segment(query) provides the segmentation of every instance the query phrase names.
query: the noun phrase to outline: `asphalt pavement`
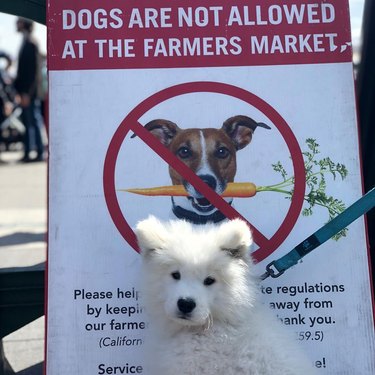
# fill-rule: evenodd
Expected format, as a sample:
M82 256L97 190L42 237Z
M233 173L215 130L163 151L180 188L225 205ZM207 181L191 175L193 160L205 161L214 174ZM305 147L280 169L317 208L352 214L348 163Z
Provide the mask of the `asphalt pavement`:
M0 151L0 268L24 267L40 265L41 267L46 260L47 205L47 162L19 163L23 153L19 151ZM2 344L5 355L13 373L24 375L41 375L43 371L44 351L44 317L42 317L3 338Z

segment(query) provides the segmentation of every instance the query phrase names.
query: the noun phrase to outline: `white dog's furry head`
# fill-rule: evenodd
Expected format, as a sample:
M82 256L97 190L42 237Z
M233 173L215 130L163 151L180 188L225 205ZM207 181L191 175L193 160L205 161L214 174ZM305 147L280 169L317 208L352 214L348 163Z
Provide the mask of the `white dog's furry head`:
M238 219L225 222L219 225L194 226L184 221L171 221L163 224L153 216L137 224L136 233L143 257L143 291L149 315L168 321L168 324L176 323L179 328L186 327L209 328L211 324L218 321L233 325L237 325L245 315L243 309L248 309L252 302L256 288L252 284L252 263L249 253L249 247L252 242L251 232L246 224Z

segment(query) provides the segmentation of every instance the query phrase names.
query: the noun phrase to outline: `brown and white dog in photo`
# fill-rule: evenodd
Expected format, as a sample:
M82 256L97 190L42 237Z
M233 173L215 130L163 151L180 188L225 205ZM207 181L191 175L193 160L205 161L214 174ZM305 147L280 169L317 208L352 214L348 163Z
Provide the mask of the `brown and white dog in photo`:
M219 195L225 190L228 182L233 182L236 172L236 153L245 147L251 142L254 131L258 127L270 129L268 125L255 121L249 117L242 115L237 115L226 120L220 129L210 128L199 128L181 129L175 123L164 119L156 119L146 123L145 128L161 141L174 155L182 161L211 188ZM219 222L225 219L224 215L175 170L169 166L169 174L174 185L183 185L188 193L189 197L172 197L172 211L177 218L184 219L195 224L204 224L208 222ZM227 202L231 205L233 198L226 198Z

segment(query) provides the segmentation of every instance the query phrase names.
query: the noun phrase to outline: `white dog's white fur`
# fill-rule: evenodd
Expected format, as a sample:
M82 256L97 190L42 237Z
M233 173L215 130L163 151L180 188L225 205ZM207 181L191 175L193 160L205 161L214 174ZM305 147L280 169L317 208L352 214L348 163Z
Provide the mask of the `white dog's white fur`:
M143 255L143 298L150 320L150 338L147 354L150 375L221 375L242 374L275 375L306 375L315 373L312 364L305 358L297 344L284 330L285 329L258 300L256 279L253 274L253 263L249 254L249 247L252 241L251 234L246 224L240 220L227 221L220 225L194 226L184 221L173 221L162 223L153 217L139 223L136 229L137 239Z

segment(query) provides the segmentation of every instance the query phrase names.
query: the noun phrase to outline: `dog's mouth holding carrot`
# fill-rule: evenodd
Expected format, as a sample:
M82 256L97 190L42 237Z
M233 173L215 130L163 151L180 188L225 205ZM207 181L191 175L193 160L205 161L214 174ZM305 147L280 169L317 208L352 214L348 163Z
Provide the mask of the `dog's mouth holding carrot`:
M238 115L226 119L220 129L210 128L199 128L181 129L178 125L171 121L163 119L156 119L146 123L145 128L152 134L178 158L184 163L213 190L231 204L235 195L229 196L224 194L227 189L234 181L237 168L236 153L247 146L251 142L253 134L258 126L270 130L270 126L243 115ZM169 166L169 172L173 187L162 189L158 193L145 195L170 195L172 199L172 211L177 218L184 219L195 224L204 224L210 222L219 222L225 219L224 215L205 197L198 191L175 170ZM171 191L181 189L181 194ZM127 191L136 192L131 189Z

